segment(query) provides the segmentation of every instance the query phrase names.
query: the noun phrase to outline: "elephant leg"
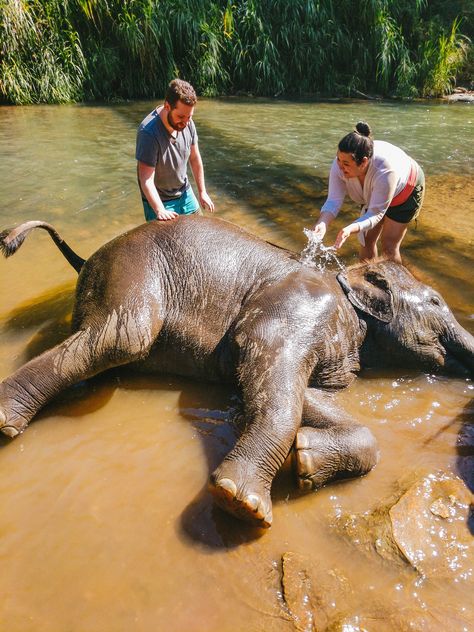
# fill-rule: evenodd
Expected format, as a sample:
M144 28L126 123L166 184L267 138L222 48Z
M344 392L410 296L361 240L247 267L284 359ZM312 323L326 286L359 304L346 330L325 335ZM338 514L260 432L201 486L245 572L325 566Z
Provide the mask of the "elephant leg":
M316 489L335 479L356 477L368 473L378 461L378 450L376 440L369 429L350 420L345 412L340 409L333 403L333 396L307 388L304 402L302 426L299 430L293 447L292 460L299 487L306 490Z
M77 331L61 343L28 362L0 384L0 430L11 439L24 431L30 421L40 409L58 393L75 383L93 376L111 367L122 365L141 358L149 351L155 333L145 323L143 319L134 318L129 314L127 319L109 316L102 326L85 327Z
M231 514L256 526L266 528L270 526L272 521L271 484L276 473L288 455L301 422L305 387L307 383L304 361L295 359L296 354L294 348L288 350L276 349L259 341L242 354L238 370L244 402L245 429L236 444L211 476L209 488L219 506Z

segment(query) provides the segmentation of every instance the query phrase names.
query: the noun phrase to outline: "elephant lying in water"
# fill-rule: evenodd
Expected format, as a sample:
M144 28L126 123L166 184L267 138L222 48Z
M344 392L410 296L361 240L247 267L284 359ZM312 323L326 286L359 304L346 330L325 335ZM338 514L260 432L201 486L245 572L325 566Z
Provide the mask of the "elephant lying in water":
M7 256L14 253L32 228L45 228L79 275L73 317L73 335L23 366L0 384L0 427L11 438L22 432L38 410L64 388L111 367L132 363L144 370L167 372L204 379L237 383L241 391L246 427L235 446L211 476L209 487L218 504L237 517L263 527L271 526L272 514L270 491L273 478L293 447L295 468L301 488L316 488L337 477L367 474L377 461L377 444L371 432L334 407L327 392L348 386L362 367L397 367L457 375L474 374L474 339L457 322L440 295L418 281L400 264L384 262L357 265L342 273L322 272L303 266L293 253L270 244L223 220L199 217L182 217L171 222L148 222L116 238L84 261L67 246L52 227L42 222L29 222L0 235L0 245Z

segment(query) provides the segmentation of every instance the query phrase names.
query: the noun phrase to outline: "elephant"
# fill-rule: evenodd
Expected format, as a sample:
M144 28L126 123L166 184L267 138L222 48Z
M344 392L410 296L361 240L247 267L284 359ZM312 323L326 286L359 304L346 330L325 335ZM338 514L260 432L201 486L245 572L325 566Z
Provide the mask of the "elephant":
M353 421L349 413L337 407L335 392L348 386L363 368L389 368L470 377L474 372L474 337L460 326L439 293L417 280L402 264L387 260L358 263L340 272L324 271L302 264L298 254L270 243L223 219L200 216L183 216L168 222L153 221L136 227L105 244L86 261L75 253L48 222L30 221L0 234L0 247L7 257L15 252L34 228L46 229L68 262L79 272L72 318L72 333L67 339L26 363L0 384L0 427L10 439L23 432L34 415L63 389L109 368L129 364L142 371L173 373L183 376L233 384L239 389L244 423L241 436L210 477L208 487L217 505L236 517L262 529L272 524L271 484L277 472L290 454L300 489L316 489L337 478L366 475L378 461L377 441L369 429Z

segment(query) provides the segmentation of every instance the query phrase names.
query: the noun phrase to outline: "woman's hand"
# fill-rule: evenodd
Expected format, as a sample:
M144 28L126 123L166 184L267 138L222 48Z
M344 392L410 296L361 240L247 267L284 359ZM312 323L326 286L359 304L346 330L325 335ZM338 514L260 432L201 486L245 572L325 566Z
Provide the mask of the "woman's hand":
M353 224L345 227L340 230L336 238L334 245L335 248L338 249L343 245L349 236L353 233L358 232L358 226Z
M314 227L313 231L314 235L322 241L326 233L327 227L325 223L324 222L320 222Z

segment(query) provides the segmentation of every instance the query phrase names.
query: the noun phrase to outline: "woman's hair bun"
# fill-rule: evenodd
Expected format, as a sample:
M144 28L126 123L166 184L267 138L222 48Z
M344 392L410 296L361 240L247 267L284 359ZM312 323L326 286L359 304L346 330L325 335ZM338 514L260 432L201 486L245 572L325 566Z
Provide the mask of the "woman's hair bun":
M371 129L369 125L365 122L364 121L360 121L356 124L355 129L356 131L363 136L370 137L371 135Z

